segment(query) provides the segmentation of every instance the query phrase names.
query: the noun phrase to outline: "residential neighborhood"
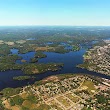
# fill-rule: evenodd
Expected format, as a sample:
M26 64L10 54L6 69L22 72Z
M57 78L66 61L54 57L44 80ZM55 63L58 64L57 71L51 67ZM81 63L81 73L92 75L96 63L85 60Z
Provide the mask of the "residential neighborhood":
M88 51L86 53L84 56L84 62L85 63L78 65L78 67L85 68L91 71L93 71L104 74L109 75L110 75L110 40L104 40L105 44L100 46L96 46Z
M84 75L63 75L59 76L51 76L46 78L39 82L34 83L36 84L25 86L27 87L23 87L18 94L7 96L3 96L1 101L3 106L8 110L17 110L101 110L99 109L101 106L102 110L108 110L109 110L110 106L109 107L110 103L110 80L102 78Z

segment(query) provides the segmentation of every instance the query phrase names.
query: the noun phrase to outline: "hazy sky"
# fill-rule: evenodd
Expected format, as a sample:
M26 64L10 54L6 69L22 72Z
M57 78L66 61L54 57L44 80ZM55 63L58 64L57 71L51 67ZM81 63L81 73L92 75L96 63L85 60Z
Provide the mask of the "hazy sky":
M109 25L110 27L110 0L0 0L0 26L5 25L76 25Z

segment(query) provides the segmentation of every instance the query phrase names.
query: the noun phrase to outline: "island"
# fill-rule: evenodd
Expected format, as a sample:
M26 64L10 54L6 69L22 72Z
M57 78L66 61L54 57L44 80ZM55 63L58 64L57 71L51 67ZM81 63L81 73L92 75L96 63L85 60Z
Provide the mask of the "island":
M32 76L17 76L12 78L14 79L12 80L16 80L20 81L25 80L34 79L36 77Z

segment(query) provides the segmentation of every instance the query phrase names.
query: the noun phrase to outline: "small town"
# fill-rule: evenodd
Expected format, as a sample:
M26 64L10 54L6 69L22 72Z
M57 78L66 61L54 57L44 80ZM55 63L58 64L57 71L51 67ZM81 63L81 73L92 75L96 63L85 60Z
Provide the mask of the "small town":
M86 53L84 56L84 64L79 65L79 67L89 69L87 70L93 71L104 74L109 75L110 75L110 40L104 40L104 44L105 43L102 47L102 45L100 46L96 46L88 51Z
M34 83L36 84L26 86L21 89L18 93L13 95L2 97L1 102L5 109L10 110L44 110L45 107L45 110L101 110L98 108L102 108L102 110L105 110L105 106L107 110L109 110L110 106L109 107L110 103L110 80L102 78L97 77L97 78L85 75L62 75L60 76L51 76L46 78L39 82ZM6 91L9 93L10 91L11 90Z

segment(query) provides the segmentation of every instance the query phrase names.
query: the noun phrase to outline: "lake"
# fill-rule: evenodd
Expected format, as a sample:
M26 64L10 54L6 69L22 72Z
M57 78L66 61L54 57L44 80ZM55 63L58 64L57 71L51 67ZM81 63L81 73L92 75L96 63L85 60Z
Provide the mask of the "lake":
M0 72L0 89L2 89L8 87L19 87L24 86L29 84L33 84L34 82L42 79L51 75L61 74L70 73L74 73L72 74L76 73L79 74L77 73L88 74L93 75L105 78L110 79L110 76L108 76L98 73L86 70L86 69L77 68L76 65L84 63L83 62L83 56L86 51L86 49L85 48L81 48L80 50L75 52L71 51L68 53L63 54L51 52L45 52L43 53L47 55L47 57L45 58L40 59L39 58L38 63L47 63L51 62L58 63L64 63L64 67L60 70L55 72L48 71L48 72L36 75L31 75L37 77L34 79L27 80L21 81L17 81L13 80L13 77L16 76L24 76L23 72L19 70L11 70L3 72ZM12 49L10 50L12 54L17 54L17 55L22 57L22 59L27 60L27 64L28 62L29 64L30 58L34 57L35 52L29 52L25 54L19 54L17 49ZM21 60L17 60L16 63L22 64Z

